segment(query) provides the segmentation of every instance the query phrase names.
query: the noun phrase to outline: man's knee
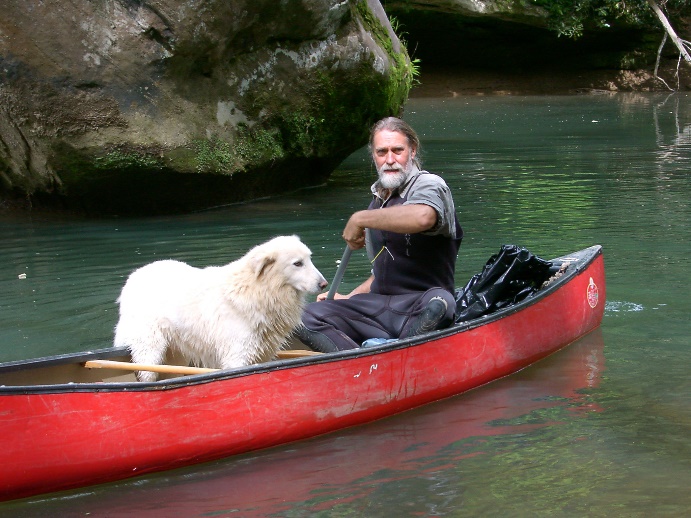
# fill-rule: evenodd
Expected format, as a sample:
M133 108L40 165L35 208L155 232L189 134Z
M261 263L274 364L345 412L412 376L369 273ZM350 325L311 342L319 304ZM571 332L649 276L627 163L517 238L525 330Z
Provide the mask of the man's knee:
M298 339L311 349L315 351L325 353L336 352L340 350L337 346L328 336L323 333L308 329L305 325L301 325L296 329L295 334Z
M403 330L401 334L401 338L416 336L424 333L446 328L453 323L456 309L456 303L453 295L445 290L440 289L428 291L427 301L422 310L416 317L411 319L409 323Z
M294 335L299 339L307 346L316 351L325 353L351 349L359 347L358 345L339 329L337 324L338 319L334 320L334 310L333 301L322 301L309 304L303 313L302 320L302 325L297 328Z

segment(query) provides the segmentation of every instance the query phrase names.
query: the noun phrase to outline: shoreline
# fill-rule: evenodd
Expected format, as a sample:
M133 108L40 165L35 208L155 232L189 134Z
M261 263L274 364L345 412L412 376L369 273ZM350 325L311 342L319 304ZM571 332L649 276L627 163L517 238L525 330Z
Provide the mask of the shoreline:
M546 70L521 73L507 72L431 68L422 70L417 83L409 93L409 98L454 97L465 95L563 95L583 93L652 92L673 92L663 82L653 76L652 71L644 70ZM668 85L678 92L691 91L691 67L682 64L679 69L679 80L675 77L677 72L676 60L673 65L661 66L659 75L664 78Z

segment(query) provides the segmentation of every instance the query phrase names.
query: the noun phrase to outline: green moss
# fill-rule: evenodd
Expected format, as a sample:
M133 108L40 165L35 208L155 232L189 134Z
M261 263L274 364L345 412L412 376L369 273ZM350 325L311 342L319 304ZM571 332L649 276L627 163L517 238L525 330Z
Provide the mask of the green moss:
M393 43L387 30L369 8L366 0L359 0L356 5L357 12L374 38L387 53L391 59L392 64L386 88L387 98L387 110L389 114L396 114L407 98L419 72L419 60L411 61L407 52L404 39L400 36L401 52L394 52ZM391 24L394 31L398 32L398 22L394 19Z
M95 158L94 165L97 169L108 170L118 169L117 170L136 168L134 169L157 169L163 167L160 158L151 154L146 152L134 151L127 152L122 150L109 151L105 156Z
M239 125L235 140L232 144L217 137L209 139L199 139L194 141L196 169L198 172L227 174L231 175L238 172L244 171L248 164L254 166L284 157L283 144L278 131L270 131L263 128L250 128L245 125Z
M255 162L262 163L278 159L284 157L283 144L279 131L274 130L270 130L260 127L250 128L241 124L238 129L237 141L234 147L238 157L246 162Z
M198 172L226 171L232 174L236 168L234 166L235 159L228 143L216 138L211 139L198 139L193 142L196 153L195 158Z
M316 117L310 114L294 112L287 115L284 120L285 124L285 128L289 135L287 141L294 152L299 155L308 156L316 153L323 143L322 138L324 134L324 124L326 120L324 117Z
M293 80L300 84L299 95L290 98L290 86L286 88L287 99L270 90L259 88L243 97L243 111L263 122L251 127L240 125L232 138L220 137L195 140L190 150L194 155L193 171L230 174L258 168L285 158L317 158L329 161L337 161L365 142L370 125L383 116L400 114L417 72L417 62L411 62L403 43L400 52L395 52L389 32L368 7L366 0L352 3L352 15L361 19L364 26L371 31L377 42L390 56L390 66L386 74L373 73L375 54L354 68L343 68L337 61L302 73ZM303 98L304 90L310 93Z
M286 150L298 155L310 156L327 156L334 153L334 143L347 139L351 142L365 142L370 124L384 116L399 114L418 75L419 60L411 61L406 50L405 43L401 38L401 52L395 52L390 33L369 8L365 0L355 2L353 14L359 17L379 45L390 57L390 66L386 75L371 74L375 56L371 56L370 62L362 61L360 68L339 73L336 68L319 71L304 80L314 83L309 104L298 108L292 107L293 112L277 114L274 124L282 129ZM398 25L394 19L393 26L395 32Z
M390 55L394 55L392 42L386 29L370 9L366 0L359 0L355 6L357 13L363 21L366 27L377 41L386 51Z

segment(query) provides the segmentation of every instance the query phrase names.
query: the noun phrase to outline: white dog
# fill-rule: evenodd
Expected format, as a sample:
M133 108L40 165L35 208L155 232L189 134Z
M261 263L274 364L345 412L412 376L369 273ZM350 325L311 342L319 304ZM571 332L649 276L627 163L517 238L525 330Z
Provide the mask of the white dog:
M194 365L223 369L239 367L270 360L300 322L306 293L318 293L326 287L327 281L312 263L310 249L296 236L280 236L253 248L243 257L224 266L215 266L199 269L175 260L157 261L134 271L127 280L119 298L120 318L115 330L114 346L130 348L133 363L162 364L169 349ZM137 374L140 381L156 381L156 373L142 371Z

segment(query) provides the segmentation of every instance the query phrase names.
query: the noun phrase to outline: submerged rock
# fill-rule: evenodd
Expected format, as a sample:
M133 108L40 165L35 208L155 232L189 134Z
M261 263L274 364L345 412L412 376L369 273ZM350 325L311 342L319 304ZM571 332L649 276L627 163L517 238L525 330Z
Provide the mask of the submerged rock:
M0 201L65 207L93 213L156 213L186 211L250 199L323 182L340 161L366 142L369 126L380 117L399 113L413 81L413 66L377 0L209 0L111 1L7 0L0 23Z

